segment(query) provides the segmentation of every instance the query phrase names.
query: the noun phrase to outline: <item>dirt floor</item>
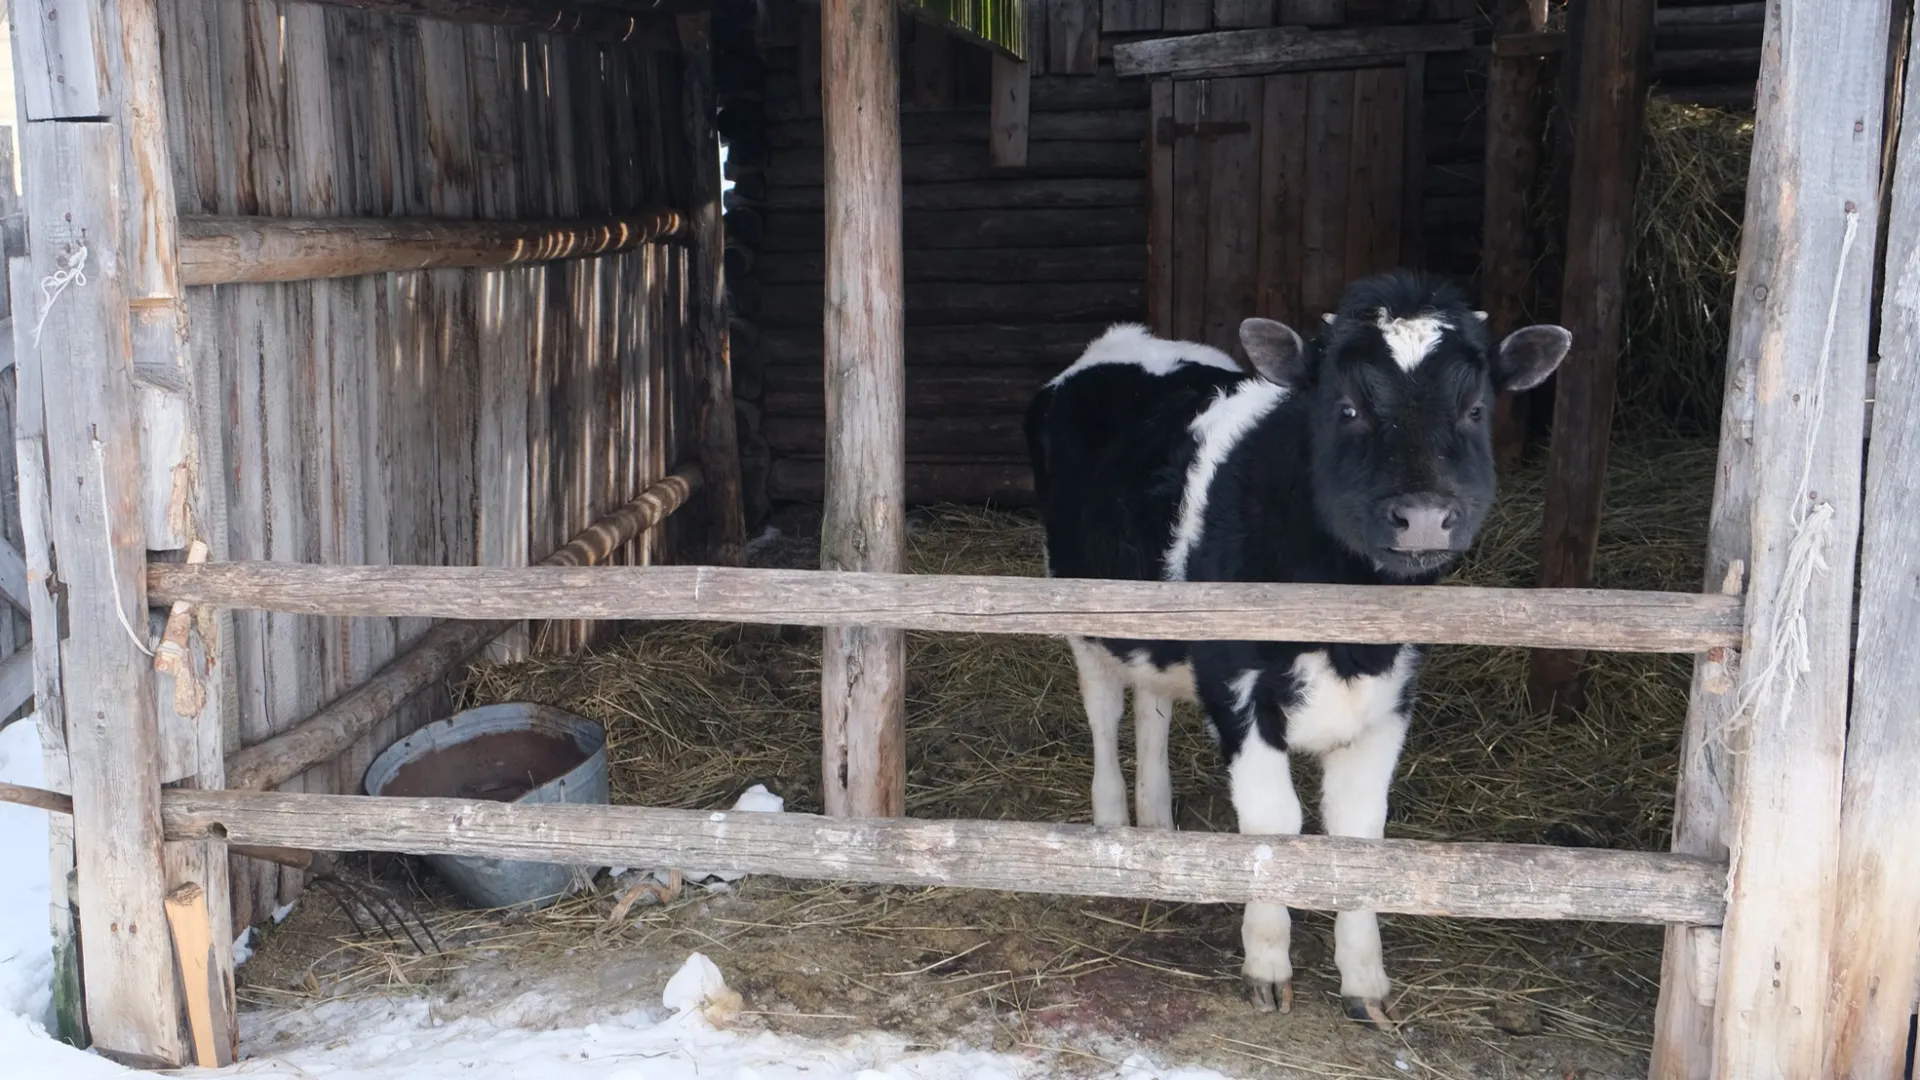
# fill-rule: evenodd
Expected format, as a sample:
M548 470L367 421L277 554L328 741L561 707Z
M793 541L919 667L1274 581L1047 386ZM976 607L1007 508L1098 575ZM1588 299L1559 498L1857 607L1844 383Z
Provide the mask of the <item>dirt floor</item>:
M677 901L619 903L629 876L530 915L464 910L417 862L353 858L339 873L346 881L371 882L422 914L439 947L357 935L324 891L314 889L241 970L243 1002L260 1008L361 993L428 994L445 1016L522 999L528 1024L580 1024L657 1003L661 986L690 950L707 953L748 1001L742 1023L824 1038L876 1027L929 1043L1029 1051L1066 1076L1143 1049L1164 1064L1199 1064L1247 1077L1643 1077L1661 954L1658 928L1382 917L1401 1028L1390 1036L1359 1028L1340 1016L1328 915L1295 914L1296 1008L1290 1016L1255 1015L1240 991L1237 908L746 879L723 892L692 888ZM1438 648L1423 675L1414 726L1393 795L1389 836L1664 849L1689 657L1597 657L1585 714L1570 723L1529 716L1524 700L1525 653L1516 649ZM717 808L762 782L799 811L818 810L817 633L675 623L643 628L584 656L477 669L457 689L462 706L517 699L553 704L607 724L615 802ZM1087 821L1090 753L1065 645L1044 639L910 634L909 813L919 816ZM1600 557L1601 587L1696 589L1714 463L1711 444L1671 442L1616 449ZM919 572L1039 573L1039 529L1023 515L945 508L916 513L911 564ZM1503 502L1458 583L1532 585L1542 484L1535 466L1504 480ZM1215 756L1196 713L1182 711L1172 753L1180 829L1228 830L1234 822ZM813 565L815 516L796 508L777 521L782 536L756 550L761 565ZM1315 798L1310 770L1299 777L1309 807Z

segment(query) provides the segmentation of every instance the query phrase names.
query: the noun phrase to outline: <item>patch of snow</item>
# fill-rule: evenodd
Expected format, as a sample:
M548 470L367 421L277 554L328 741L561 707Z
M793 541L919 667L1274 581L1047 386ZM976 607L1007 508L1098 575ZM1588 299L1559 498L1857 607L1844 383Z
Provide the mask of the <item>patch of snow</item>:
M719 968L706 955L696 952L691 954L678 971L669 980L662 994L662 1004L684 1023L702 1019L712 1027L722 1027L744 1007L740 994L727 986Z
M52 1037L42 1026L16 1014L0 1009L0 1059L7 1063L9 1076L45 1078L54 1077L66 1080L135 1080L140 1074L92 1053L78 1050Z
M232 949L232 963L235 968L242 966L250 959L253 953L252 940L255 931L251 926L243 929L233 942Z
M272 922L277 925L283 923L290 915L294 909L297 900L276 908L272 911L271 916Z
M0 904L0 1016L22 1018L23 1023L51 1028L54 967L50 923L50 865L47 811L0 802ZM36 716L28 716L0 730L0 781L31 787L45 787L44 766Z

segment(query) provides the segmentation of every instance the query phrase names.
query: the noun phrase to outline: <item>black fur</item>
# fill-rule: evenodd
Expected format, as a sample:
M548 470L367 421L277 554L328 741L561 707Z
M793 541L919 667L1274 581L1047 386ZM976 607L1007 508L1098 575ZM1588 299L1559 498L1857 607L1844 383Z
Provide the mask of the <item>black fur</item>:
M1452 286L1403 272L1360 281L1349 288L1334 322L1316 328L1296 387L1223 458L1210 486L1203 526L1186 562L1187 580L1371 584L1435 582L1474 537L1494 499L1494 476L1490 428L1496 386L1513 382L1482 321ZM1215 399L1260 376L1189 363L1162 377L1133 364L1092 365L1039 393L1028 411L1026 426L1052 576L1153 581L1168 576L1165 562L1196 441L1188 427ZM1244 670L1261 670L1252 714L1266 743L1285 748L1285 709L1298 698L1292 666L1300 654L1323 650L1341 676L1379 675L1390 670L1401 646L1262 642L1105 641L1122 658L1144 648L1161 668L1190 659L1199 695L1230 762L1245 738L1247 720L1234 707L1231 681ZM1456 515L1452 552L1396 553L1382 501L1413 493L1449 499ZM1383 308L1392 317L1436 316L1449 326L1424 361L1408 373L1397 366L1375 321ZM1358 416L1343 419L1342 406L1353 406Z

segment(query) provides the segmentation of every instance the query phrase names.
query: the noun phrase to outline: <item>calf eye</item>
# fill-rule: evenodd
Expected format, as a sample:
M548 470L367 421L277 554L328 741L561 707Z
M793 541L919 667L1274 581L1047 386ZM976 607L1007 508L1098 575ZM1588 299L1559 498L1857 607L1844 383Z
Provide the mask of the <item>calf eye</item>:
M1344 421L1355 421L1358 417L1358 412L1351 404L1341 404L1339 411L1340 418Z
M1471 422L1477 423L1481 421L1484 415L1484 409L1482 405L1477 404L1469 408L1466 415L1468 420Z

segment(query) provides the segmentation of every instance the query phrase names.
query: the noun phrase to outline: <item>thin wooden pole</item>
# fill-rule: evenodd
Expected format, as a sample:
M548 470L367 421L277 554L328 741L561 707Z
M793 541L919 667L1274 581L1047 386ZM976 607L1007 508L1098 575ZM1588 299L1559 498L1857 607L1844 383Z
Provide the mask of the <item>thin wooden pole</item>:
M1874 387L1877 421L1869 448L1861 565L1860 605L1845 763L1839 857L1839 907L1833 959L1834 1000L1837 1008L1830 1075L1842 1077L1892 1077L1902 1073L1913 1009L1911 990L1920 979L1920 861L1908 836L1920 812L1920 728L1914 723L1913 704L1920 699L1920 665L1913 654L1920 639L1920 550L1913 523L1920 514L1920 313L1920 151L1920 83L1913 81L1910 51L1897 161L1894 169L1878 352L1882 358Z
M1832 1045L1831 994L1854 570L1861 492L1862 427L1888 57L1889 5L1882 0L1782 0L1769 5L1733 327L1754 358L1752 549L1745 653L1739 660L1739 709L1732 724L1712 735L1737 749L1739 774L1731 808L1732 868L1714 1018L1716 1076L1756 1080L1820 1077ZM1909 941L1855 942L1861 948L1914 950ZM1910 984L1880 988L1906 1005L1914 991Z
M745 560L745 514L733 386L724 265L725 245L721 184L710 16L704 12L678 16L684 67L681 87L686 135L694 156L688 230L691 239L690 270L694 283L691 342L703 400L699 403L699 453L708 495L711 560L721 565L742 565Z
M1591 583L1604 493L1618 359L1623 343L1627 267L1653 41L1654 0L1582 1L1575 23L1579 67L1562 307L1562 321L1573 332L1573 350L1557 375L1543 542L1541 585L1548 588L1583 587ZM1584 657L1577 653L1543 652L1533 655L1530 689L1534 709L1564 714L1576 708Z
M1492 325L1503 334L1524 324L1536 268L1533 221L1529 209L1537 182L1545 121L1544 80L1549 61L1541 56L1503 57L1497 50L1489 65L1486 95L1487 123L1480 297ZM1496 459L1504 466L1518 460L1524 448L1527 423L1526 396L1505 394L1497 401L1494 425ZM1492 17L1495 35L1536 32L1545 28L1547 0L1499 0Z
M904 289L902 251L902 181L898 103L897 6L890 0L822 0L821 21L826 242L824 336L826 419L826 496L822 528L822 565L827 570L898 572L904 570ZM904 703L906 682L904 636L897 630L852 626L828 628L823 639L823 793L828 813L837 816L899 816L905 809Z

